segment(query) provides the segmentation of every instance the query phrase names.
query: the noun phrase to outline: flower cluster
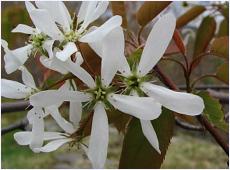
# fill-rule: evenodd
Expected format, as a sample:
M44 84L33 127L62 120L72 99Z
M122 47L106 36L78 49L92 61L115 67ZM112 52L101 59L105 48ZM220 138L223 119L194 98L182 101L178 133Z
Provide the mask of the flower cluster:
M204 108L203 100L199 97L195 95L181 92L175 92L164 87L153 84L154 83L151 71L163 55L172 37L175 28L176 18L170 13L166 14L160 17L153 27L148 37L144 48L141 57L132 62L128 62L124 53L125 43L123 30L121 26L122 20L121 16L113 16L99 27L91 26L93 22L101 16L106 10L108 6L109 1L95 2L83 1L78 14L71 17L63 2L58 1L54 2L36 1L36 8L31 2L27 1L25 5L35 28L21 24L11 31L30 35L26 46L14 50L10 50L6 41L2 40L2 46L5 52L4 60L5 62L5 70L9 74L17 70L21 70L23 83L4 79L1 80L2 90L2 96L15 99L28 99L32 108L27 115L28 120L32 127L31 131L18 132L13 135L18 144L23 145L29 145L34 152L49 152L53 151L67 143L72 144L79 144L85 151L94 168L103 168L106 160L109 137L109 129L108 118L106 112L115 109L135 117L140 120L143 133L153 147L161 154L156 133L150 121L156 119L160 116L162 106L179 113L193 116L201 114ZM58 72L64 75L71 74L81 80L87 87L83 89L79 88L72 79L66 80L64 84L58 89L44 90L37 87L32 76L24 65L29 57L38 53L40 54L40 61L45 67ZM87 43L101 58L101 76L93 77L80 65L84 62L79 44L82 42ZM78 130L82 114L86 112L93 113L91 131L88 146L83 143L83 136L75 134ZM59 132L45 131L44 120L49 114L64 131ZM69 102L69 121L61 116L59 109L63 102Z

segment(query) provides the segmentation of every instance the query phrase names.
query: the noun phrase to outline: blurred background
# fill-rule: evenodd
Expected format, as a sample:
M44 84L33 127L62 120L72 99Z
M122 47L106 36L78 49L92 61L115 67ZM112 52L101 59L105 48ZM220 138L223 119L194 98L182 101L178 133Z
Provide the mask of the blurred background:
M174 135L166 155L162 168L227 168L228 158L220 146L219 147L207 131L198 131L186 130L175 123ZM29 168L91 168L90 164L86 156L83 151L76 148L69 149L67 145L51 153L43 153L35 154L26 146L17 145L13 137L15 131L6 134L2 136L1 145L1 158L2 168L6 169ZM23 2L6 2L2 1L1 4L1 38L6 40L9 44L9 49L14 49L25 45L26 40L28 37L22 34L15 33L11 33L11 30L19 24L33 25L26 10ZM108 154L108 158L106 164L106 168L117 168L118 166L122 145L123 135L118 132L113 126L110 126L110 144ZM226 120L228 120L228 86L214 79L203 79L199 84L200 86L209 85L219 86L224 87L215 89L215 92L225 97L222 103L224 111L226 113ZM162 61L160 64L166 73L179 85L183 87L185 83L181 69L172 62ZM206 73L212 73L219 65L223 63L222 59L215 57L210 57L197 68L193 76L197 77ZM138 28L135 17L136 12L143 2L131 2L127 1L125 4L127 16L128 18L129 28L135 32L137 32ZM41 84L44 75L42 73L43 67L39 64L40 63L32 58L25 63L27 67L34 76L37 84ZM12 113L5 113L1 115L1 126L5 127L25 117L28 112L14 112ZM187 4L187 2L173 2L167 10L173 12L177 18L178 17L190 8ZM2 49L1 54L1 77L8 79L21 81L21 77L20 72L17 71L9 75L6 74L4 68L4 61L3 59L4 53ZM190 30L195 32L206 13L204 13L186 26ZM65 2L69 10L72 14L78 11L81 2ZM102 23L113 15L109 8L96 24ZM56 129L56 124L52 120L48 120L46 126ZM211 2L203 1L205 2L188 2L190 3L208 6ZM218 26L224 17L220 16L216 18ZM147 36L151 27L151 24L144 33L144 36ZM8 99L2 98L2 103L13 101ZM194 37L190 35L189 42L194 42ZM192 48L192 43L188 43L189 48ZM224 134L227 139L229 134Z

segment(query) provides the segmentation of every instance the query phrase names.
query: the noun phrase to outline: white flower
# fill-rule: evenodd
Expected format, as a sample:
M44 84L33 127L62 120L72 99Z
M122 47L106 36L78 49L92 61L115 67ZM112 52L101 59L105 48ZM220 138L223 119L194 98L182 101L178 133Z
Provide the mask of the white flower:
M43 132L45 133L41 136L38 136L38 140L42 139L44 141L49 141L49 143L44 146L40 145L41 146L32 147L34 152L38 153L39 152L51 152L57 149L66 143L70 142L73 140L70 138L68 138L68 134L67 133L53 132ZM23 132L18 132L14 134L14 138L20 146L21 145L32 145L32 141L34 137L34 136L32 131L25 131Z
M67 121L63 118L59 112L58 107L58 106L53 105L45 108L45 112L39 107L35 107L31 109L28 113L27 117L29 121L29 122L32 126L32 131L20 132L15 133L14 136L15 139L19 145L29 145L33 152L51 152L57 149L66 143L68 143L72 141L74 141L74 139L70 137L70 134L74 132L76 129L73 124ZM64 131L64 133L58 132L45 132L44 129L44 120L50 113L57 123ZM47 141L49 141L50 142L43 146L43 143Z
M69 69L72 73L83 81L89 88L84 93L76 91L67 91L49 90L41 92L31 96L30 99L31 104L36 107L45 107L53 104L59 101L73 101L77 99L82 102L88 101L84 108L92 109L94 110L91 134L89 142L89 147L87 151L87 154L94 168L103 168L106 160L108 143L108 120L105 109L110 109L112 106L117 109L123 112L144 120L149 120L156 119L160 115L161 111L161 105L155 102L153 98L148 97L128 96L120 94L115 94L112 87L110 85L113 78L120 66L115 63L111 60L109 62L107 55L111 53L112 57L117 57L117 54L121 54L124 49L118 48L119 50L112 53L107 49L111 49L111 43L113 43L113 46L120 47L123 43L120 38L125 38L120 36L115 38L114 34L109 33L104 39L113 40L108 43L103 43L102 61L101 74L101 78L96 78L95 82L94 80L83 68L79 67L75 67L69 63ZM112 31L118 32L122 31L122 27L118 27Z
M20 48L14 50L10 50L8 47L8 43L4 40L1 40L1 44L3 48L5 53L4 57L5 67L6 73L9 74L15 71L25 63L28 58L28 55L31 53L32 45L30 45L30 44Z
M111 18L102 25L96 29L92 31L87 31L89 24L90 24L101 16L106 10L109 3L108 1L100 1L102 2L93 1L83 2L79 11L77 21L76 28L73 28L73 22L68 11L63 2L57 1L59 2L45 1L35 1L36 5L39 9L34 8L30 12L31 18L36 25L41 31L49 36L54 40L57 40L64 44L63 49L56 52L56 57L62 61L65 61L73 54L78 50L75 44L76 41L85 42L93 42L97 41L101 39L109 32L114 28L122 24L122 20L120 16L115 16ZM31 7L33 5L29 2L26 2L26 4L30 4ZM54 23L58 23L59 27Z
M82 108L81 103L73 101L74 102L70 102L70 108L69 119L72 123L69 122L64 119L59 112L58 108L62 103L58 102L44 108L45 111L42 110L41 107L34 107L28 112L27 117L29 121L30 124L32 124L32 130L30 147L35 153L36 151L35 147L36 148L41 147L43 142L44 124L44 120L43 120L46 116L51 115L60 127L68 133L72 133L76 130L74 130L78 125L81 118ZM22 72L22 79L24 84L14 81L3 79L1 81L1 96L14 99L25 99L29 97L31 95L39 91L35 84L34 80L32 76L27 69L23 66L19 68ZM70 84L66 83L58 90L60 91L64 90L64 91L70 88Z
M149 35L139 63L134 70L131 70L127 61L124 55L124 41L123 36L124 36L122 31L114 31L109 34L115 42L115 40L120 41L119 46L114 45L109 39L104 38L102 44L110 44L107 49L103 49L103 46L99 44L90 44L93 49L97 52L102 59L102 63L106 63L112 68L119 66L119 71L121 72L126 89L131 90L129 91L135 95L138 95L136 90L142 90L147 96L151 96L155 100L151 103L161 105L171 110L179 113L193 116L201 114L204 108L204 104L202 99L198 96L191 94L180 92L176 92L160 86L148 82L148 77L147 75L151 70L157 63L163 55L172 37L175 28L176 18L171 14L166 14L159 19L155 24L152 29ZM145 136L155 149L160 153L159 144L156 133L155 132L150 121L139 117L141 122L142 129ZM106 56L102 55L104 51L108 51ZM139 106L138 102L136 106ZM113 36L110 34L114 34Z
M27 69L23 66L22 65L19 69L22 73L22 80L24 84L20 83L16 81L9 80L3 79L1 79L1 96L8 98L17 99L24 99L28 97L35 92L38 91L38 90L35 84L34 80L32 76Z

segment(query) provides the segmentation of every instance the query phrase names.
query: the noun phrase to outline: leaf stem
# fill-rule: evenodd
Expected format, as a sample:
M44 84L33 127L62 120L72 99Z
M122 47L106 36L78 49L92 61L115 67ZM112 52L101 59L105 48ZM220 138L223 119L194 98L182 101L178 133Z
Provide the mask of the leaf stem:
M166 57L162 57L162 60L167 60L165 61L169 60L167 61L172 61L176 63L181 66L184 72L186 73L186 69L184 65L179 61L175 59Z

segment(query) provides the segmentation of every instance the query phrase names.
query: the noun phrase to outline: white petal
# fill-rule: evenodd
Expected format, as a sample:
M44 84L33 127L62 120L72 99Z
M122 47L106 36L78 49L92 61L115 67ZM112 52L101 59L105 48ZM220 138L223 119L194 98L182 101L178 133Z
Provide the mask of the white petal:
M159 86L149 83L144 83L141 85L141 89L148 95L152 97L160 103L165 107L171 110L182 114L191 115L197 115L201 114L204 108L204 103L202 99L198 96L192 94L180 92L173 91L161 86Z
M56 54L56 57L62 61L66 61L69 57L70 58L71 55L77 51L77 48L75 44L76 43L70 42L65 45L63 50L62 51L58 51Z
M88 72L78 65L77 65L71 61L66 61L68 62L63 63L63 67L68 70L68 71L72 73L77 77L89 87L92 88L96 86L94 80Z
M122 21L122 20L121 16L117 16L119 15L111 17L109 20L108 20L102 25L96 29L96 30L89 33L88 33L79 39L79 41L84 42L90 43L98 41L103 38L112 30L117 27L121 25Z
M57 107L58 106L50 106L45 108L45 112L51 114L51 115L55 120L60 127L66 132L69 133L73 133L75 131L73 125L69 122L64 119L61 115Z
M161 105L153 99L149 97L145 97L129 96L117 94L110 94L108 97L109 102L116 108L121 111L123 112L144 120L152 120L158 118L161 113Z
M8 46L8 45L7 41L6 41L2 39L1 40L1 45L4 49L5 52L9 51Z
M169 44L174 32L176 23L176 18L173 16L174 15L170 13L163 16L156 22L151 31L148 37L142 54L138 68L138 74L142 76L147 74L157 63L163 55L168 45Z
M17 132L14 134L14 138L19 145L29 145L31 142L32 136L32 132L30 131L25 131L21 132ZM54 132L44 132L44 140L51 140L62 139L67 138L64 135L64 133Z
M99 41L91 43L89 43L89 45L93 50L99 57L102 57L102 42L100 39Z
M90 21L93 15L93 11L95 10L97 3L96 1L93 1L89 2L86 6L86 7L84 15L84 20L83 18L84 22L82 24L80 29L79 32L81 32L81 31L86 29L90 23Z
M35 112L36 114L34 115L34 119L32 125L32 137L30 145L30 148L35 152L36 152L35 148L38 148L42 146L43 145L44 133L44 122L43 117L44 113L41 108L35 108Z
M83 21L84 21L87 10L85 9L87 9L90 2L88 1L82 1L78 14L78 21L77 19L78 23L79 23Z
M4 60L5 62L5 69L7 73L8 74L9 74L15 71L21 66L25 63L28 58L28 55L31 53L32 45L29 45L19 48L16 49L11 51L12 50L7 49L5 50L4 48L5 52Z
M40 148L36 148L37 151L40 152L38 151L43 152L51 152L56 150L60 147L66 143L70 142L72 139L58 139L60 140L55 140L50 142L44 146Z
M55 40L61 40L63 39L63 35L61 31L58 28L55 23L52 19L50 15L47 10L41 9L35 9L37 10L33 10L30 12L30 16L33 22L36 27L37 28L43 32L48 35Z
M84 94L83 92L72 91L58 90L48 90L46 91L42 91L31 96L30 97L30 104L34 106L39 106L44 107L52 105L55 105L61 102L66 101L83 102L89 101L91 98L92 97L88 94Z
M70 102L70 105L69 110L70 108L69 115L69 119L75 126L76 127L78 126L81 119L82 113L82 104L79 102Z
M95 10L90 12L92 13L90 14L92 14L88 22L91 23L100 17L106 10L109 4L109 1L99 1L98 3L97 1L97 6Z
M37 7L41 9L46 9L50 14L53 20L57 22L58 23L63 26L64 30L68 31L70 30L71 18L69 13L66 7L63 2L59 1L35 1Z
M65 134L66 135L65 133L55 132L44 132L44 140L52 140L61 139L65 139L66 138Z
M67 91L71 89L71 87L70 80L66 80L65 83L57 90L62 91L60 90Z
M130 72L128 63L124 55L124 45L125 47L124 40L124 36L123 32L122 27L117 27L111 31L103 40L102 49L102 62L101 73L102 81L105 86L108 86L111 82L113 78L118 70L126 70L123 72L127 72L127 74L128 74L132 73Z
M35 10L36 9L32 3L28 1L25 1L25 5L28 12L29 13L33 10Z
M28 132L17 132L14 134L14 138L19 145L29 145L31 142L32 133L30 131Z
M144 135L152 146L156 149L159 154L161 153L159 146L159 144L158 140L157 135L151 123L151 121L147 120L140 120L142 129Z
M18 24L20 25L16 25L18 26L11 31L11 32L18 33L22 33L32 35L30 34L35 34L36 33L36 29L31 27L27 25L22 24Z
M43 48L47 51L50 58L54 57L53 56L53 48L54 40L46 40L43 45Z
M33 124L35 112L35 109L33 108L29 110L27 114L27 118L29 122L29 124Z
M84 61L84 60L80 52L76 52L75 58L76 56L76 62L75 63L79 65L81 65Z
M62 62L58 59L56 57L48 58L44 56L41 56L40 59L40 61L45 67L58 72L62 74L66 74L69 72L62 66Z
M103 104L99 103L98 103L95 108L92 124L92 127L90 139L89 143L88 156L91 162L92 162L93 168L103 168L106 161L107 154L108 140L109 129L108 124L108 120Z
M29 87L35 89L37 89L36 86L35 82L32 75L31 74L24 66L20 67L19 69L22 73L22 79L24 84Z
M23 99L27 97L28 97L28 94L29 96L32 90L31 88L24 85L18 82L4 79L1 79L1 96L8 98L17 99Z

